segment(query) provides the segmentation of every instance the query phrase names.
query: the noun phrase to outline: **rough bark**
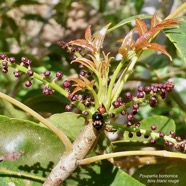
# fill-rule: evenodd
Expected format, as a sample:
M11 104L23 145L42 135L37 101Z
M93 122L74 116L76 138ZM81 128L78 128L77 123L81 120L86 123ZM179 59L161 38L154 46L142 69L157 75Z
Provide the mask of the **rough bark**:
M82 159L87 155L97 139L99 135L99 132L95 131L92 126L91 122L89 122L89 124L85 126L73 144L73 150L70 154L66 155L65 154L61 157L59 161L47 178L43 185L44 186L58 186L71 175L78 165L77 161Z

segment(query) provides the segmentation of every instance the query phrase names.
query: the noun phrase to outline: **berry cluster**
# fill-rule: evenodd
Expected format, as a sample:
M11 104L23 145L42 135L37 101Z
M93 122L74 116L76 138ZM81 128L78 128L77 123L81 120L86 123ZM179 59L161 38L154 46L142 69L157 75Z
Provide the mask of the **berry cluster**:
M31 67L32 63L32 60L31 60L26 57L22 57L21 60L20 64L16 64L16 61L14 57L9 57L5 54L0 54L0 60L2 60L1 65L2 63L2 71L3 73L7 73L8 71L8 67L11 66L15 69L13 73L16 78L19 78L23 73L27 75L28 76L28 80L25 81L25 87L31 87L33 83L32 84L33 77L34 79L34 74L35 74ZM47 85L45 86L44 86L42 91L43 95L52 95L54 92L54 90L48 87L50 86ZM51 72L47 70L40 74L42 75L36 74L41 77L40 79L44 78L45 79L49 78L51 74ZM55 76L52 81L55 82L58 80L62 79L63 75L63 73L61 72L56 72ZM62 85L62 86L67 88L70 86L69 82L65 81L64 81ZM24 69L20 67L25 67Z
M130 102L126 103L125 104L122 97L118 97L117 100L112 103L112 104L115 109L120 107L121 108L121 112L120 112L122 115L126 115L127 119L127 126L130 126L134 124L134 115L137 114L141 103L148 103L151 107L155 107L157 104L157 97L159 94L162 99L164 99L165 98L167 93L171 91L174 87L174 84L171 82L167 82L163 84L157 84L150 86L139 86L135 95L130 92L126 92L125 94L125 98ZM113 114L111 114L110 117L113 117Z
M71 54L73 59L75 60L77 58L77 54L83 57L85 57L86 54L82 47L79 46L77 47L73 45L73 46L70 44L63 41L59 41L58 43L57 41L58 46L59 46L64 49L65 49L68 54Z

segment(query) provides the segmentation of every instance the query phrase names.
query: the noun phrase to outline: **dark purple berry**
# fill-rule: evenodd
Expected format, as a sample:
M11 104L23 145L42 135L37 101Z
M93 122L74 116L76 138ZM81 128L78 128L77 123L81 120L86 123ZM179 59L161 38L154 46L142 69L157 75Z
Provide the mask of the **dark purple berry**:
M137 96L136 94L137 98L144 98L145 95L144 92L137 92Z
M28 79L25 83L25 84L26 87L30 87L32 84L33 83L29 80Z
M155 107L157 103L157 100L155 96L152 96L151 98L150 96L149 103L151 107Z
M79 66L80 69L83 69L84 67L81 63Z
M165 99L166 97L166 93L162 93L161 91L160 95L162 99Z
M152 144L156 144L156 140L155 139L151 139L150 142Z
M176 145L175 146L176 151L177 150L180 149L180 145L178 144Z
M170 132L171 137L174 137L175 135L175 133L172 129Z
M135 127L139 128L140 126L140 122L136 122L138 123L135 123Z
M133 137L133 133L131 132L129 132L128 135L129 138L132 138Z
M63 77L63 73L61 72L56 72L56 76L59 80L60 79Z
M32 70L28 70L27 72L28 76L33 76L34 72Z
M76 101L78 99L77 96L78 95L74 95L71 97L71 101Z
M133 106L134 111L135 110L138 110L139 108L139 104L135 103Z
M130 122L127 122L127 126L129 127L133 125L132 122L128 121Z
M139 137L142 135L140 131L138 131L137 133L136 131L136 136Z
M2 66L7 67L8 62L7 61L3 61L2 64Z
M81 76L86 76L87 74L88 73L84 70L83 69L80 73Z
M165 133L160 131L159 133L159 137L164 137L165 135Z
M145 88L145 92L148 93L150 93L151 89L151 87L150 86L146 86Z
M42 91L43 94L47 96L48 95L50 95L50 89L48 87L44 87Z
M7 67L3 67L5 68L2 68L2 72L4 73L7 73L8 72L8 68Z
M114 112L113 114L112 112L109 116L111 117L109 118L114 118L115 116Z
M7 55L5 54L1 54L0 57L1 60L3 60L7 59Z
M63 87L65 88L69 88L71 84L69 80L65 80L63 83Z
M122 115L126 115L128 113L126 111L122 111L121 114Z
M173 142L168 142L168 146L170 146L170 147L174 145Z
M121 103L123 102L123 98L122 97L118 97L117 100L118 101Z
M70 111L72 109L72 105L66 105L65 108L66 111Z
M143 92L144 91L144 87L142 86L138 86L138 90L139 92Z
M175 138L177 142L181 142L182 140L183 139L179 136L176 136Z
M169 141L164 141L164 145L167 146L169 145Z
M126 98L127 98L131 100L133 99L133 96L131 92L128 92L125 94Z
M151 130L156 130L157 128L157 126L156 125L152 125L151 128Z
M153 93L157 93L158 92L158 88L156 87L155 87L152 89Z
M43 72L43 74L45 77L49 77L51 73L51 72L47 70L48 71Z
M133 109L132 112L133 116L134 115L138 113L138 110Z
M129 121L133 121L134 117L133 119L133 115L129 114L128 113L127 118Z
M16 78L20 77L21 74L20 71L14 71L13 73L15 77L18 77Z
M84 111L82 112L84 116L88 116L89 114L89 112L88 111Z
M25 65L28 60L28 58L24 57L22 57L21 59L21 63L22 61Z
M15 63L15 58L14 57L10 57L8 60L10 61L8 62Z
M111 104L115 107L113 108L117 108L121 106L120 102L119 101L115 101Z
M144 137L145 139L149 138L149 135L145 134Z

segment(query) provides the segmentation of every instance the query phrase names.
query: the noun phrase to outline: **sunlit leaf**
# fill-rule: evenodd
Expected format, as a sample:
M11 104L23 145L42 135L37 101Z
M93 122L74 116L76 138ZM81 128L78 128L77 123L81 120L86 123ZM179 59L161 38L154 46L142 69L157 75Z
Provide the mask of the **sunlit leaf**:
M91 42L92 38L91 29L91 25L89 25L86 30L85 33L85 39L89 42Z
M148 30L146 25L145 22L138 18L136 18L135 21L136 21L136 25L139 35L141 36L147 32Z
M96 35L93 41L93 44L97 51L99 51L102 47L103 43L106 33L107 30L110 25L111 24L108 24L100 30Z

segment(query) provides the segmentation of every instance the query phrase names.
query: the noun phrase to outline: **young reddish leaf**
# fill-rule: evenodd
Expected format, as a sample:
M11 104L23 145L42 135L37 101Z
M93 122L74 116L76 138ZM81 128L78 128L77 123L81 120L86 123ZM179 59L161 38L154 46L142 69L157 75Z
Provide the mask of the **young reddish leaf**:
M136 23L136 27L140 36L141 36L147 32L148 30L146 25L145 22L138 18L135 19Z
M111 24L108 24L100 30L96 35L94 41L93 39L93 44L97 51L99 51L103 44L103 43L106 33L107 30L110 25Z
M92 71L94 71L96 68L96 66L92 61L85 58L76 58L76 59L71 62L71 63L78 62L90 69Z
M69 44L76 45L81 47L84 48L92 53L95 53L96 49L92 44L93 43L88 43L87 40L83 39L79 39L71 41L67 44Z
M86 30L85 33L85 38L90 44L91 42L92 37L91 30L91 25L89 25Z
M128 50L129 49L133 48L134 44L133 36L134 32L136 29L137 28L135 28L131 30L125 37L122 41L122 44L118 51L118 53L119 53L124 56L125 56Z
M168 56L170 60L171 61L172 61L172 57L170 55L165 49L164 47L156 43L151 43L146 47L149 49L158 51Z
M152 28L156 26L160 21L160 18L157 17L156 14L154 14L151 20L151 23L150 28Z
M71 94L72 95L78 91L82 90L88 88L86 89L92 88L94 84L94 80L90 81L86 78L82 76L79 77L81 78L69 78L70 81L73 81L77 83L72 85L72 86L76 87Z

